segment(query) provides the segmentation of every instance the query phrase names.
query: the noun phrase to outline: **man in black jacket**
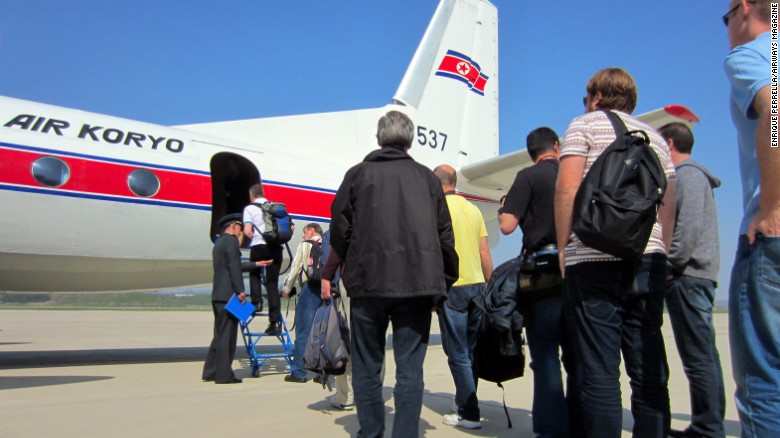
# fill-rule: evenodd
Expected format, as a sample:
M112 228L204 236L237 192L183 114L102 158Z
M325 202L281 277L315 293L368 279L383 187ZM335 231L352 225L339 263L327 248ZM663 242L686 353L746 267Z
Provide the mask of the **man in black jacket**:
M215 244L212 252L214 273L212 296L212 306L214 314L214 335L203 370L203 381L212 381L219 384L242 383L241 379L236 378L231 367L235 353L237 337L237 319L224 308L235 292L242 304L246 299L242 270L238 236L241 232L242 218L241 213L236 213L225 216L218 221L222 234Z
M458 263L449 211L440 183L431 170L413 160L407 153L413 141L414 125L405 114L392 110L379 120L377 138L381 149L372 152L360 163L347 172L332 204L331 247L344 262L343 281L351 303L353 386L361 430L357 436L376 437L384 434L384 402L382 395L381 367L384 360L386 331L390 320L393 326L393 348L396 362L395 409L393 436L418 436L424 384L422 367L427 347L434 299L446 296L447 290L458 277Z

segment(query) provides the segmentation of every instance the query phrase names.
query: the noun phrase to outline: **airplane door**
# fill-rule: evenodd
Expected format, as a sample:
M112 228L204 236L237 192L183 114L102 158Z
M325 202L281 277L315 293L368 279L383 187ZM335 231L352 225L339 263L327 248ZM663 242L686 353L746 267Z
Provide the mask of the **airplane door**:
M250 186L260 182L260 175L258 169L247 159L237 154L226 152L215 154L210 164L212 187L212 211L210 237L213 243L219 231L217 221L226 214L243 212L243 208L249 203L248 191Z

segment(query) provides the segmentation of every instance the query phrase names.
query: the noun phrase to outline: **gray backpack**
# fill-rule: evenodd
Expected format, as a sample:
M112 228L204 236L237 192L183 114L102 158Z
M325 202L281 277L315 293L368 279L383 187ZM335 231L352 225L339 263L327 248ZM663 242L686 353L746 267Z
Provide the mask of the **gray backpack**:
M327 384L327 375L341 375L345 373L350 352L349 347L350 343L349 330L345 318L337 309L335 304L331 301L326 301L316 310L311 331L303 357L304 367L308 370L320 375L323 387Z

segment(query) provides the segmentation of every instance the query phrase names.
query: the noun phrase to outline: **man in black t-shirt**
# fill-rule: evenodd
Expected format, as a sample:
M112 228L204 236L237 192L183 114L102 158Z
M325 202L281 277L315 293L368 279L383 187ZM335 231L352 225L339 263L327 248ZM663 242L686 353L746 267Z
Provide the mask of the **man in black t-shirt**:
M525 325L531 359L530 366L534 374L533 431L540 436L576 436L582 429L579 396L582 378L582 369L575 356L563 315L563 299L561 286L555 286L555 290L551 290L544 294L545 298L526 300L524 304ZM554 214L554 197L558 168L559 138L551 128L541 127L531 132L527 138L527 149L534 165L518 172L499 213L499 226L504 235L512 234L518 226L523 232L522 256L526 258L545 252L556 251L557 247ZM563 382L560 369L560 361L564 365L567 375L566 395L564 396ZM559 360L559 346L562 352Z

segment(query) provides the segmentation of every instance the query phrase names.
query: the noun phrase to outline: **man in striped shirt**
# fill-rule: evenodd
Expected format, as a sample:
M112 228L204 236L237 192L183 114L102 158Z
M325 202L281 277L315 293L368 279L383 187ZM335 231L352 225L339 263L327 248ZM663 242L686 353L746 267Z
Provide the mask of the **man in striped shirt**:
M587 112L570 123L560 149L560 165L555 196L555 220L561 270L564 275L564 291L565 311L572 324L573 340L583 365L582 403L586 407L583 412L586 435L597 437L620 437L622 430L622 407L619 382L621 351L632 386L632 413L634 417L633 435L645 437L666 437L670 426L670 410L668 388L668 368L661 329L667 252L670 247L675 215L675 174L668 147L662 137L651 127L630 116L636 106L637 90L633 78L621 68L608 68L595 73L586 86L587 95L583 100ZM617 138L606 113L600 110L611 110L624 122L629 131L642 130L649 136L651 147L658 157L668 181L667 189L652 232L642 257L637 260L624 260L584 245L572 231L574 198L584 177L598 157Z

